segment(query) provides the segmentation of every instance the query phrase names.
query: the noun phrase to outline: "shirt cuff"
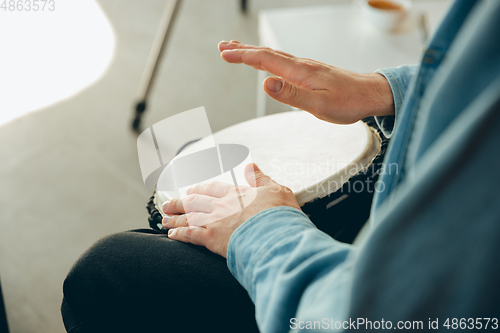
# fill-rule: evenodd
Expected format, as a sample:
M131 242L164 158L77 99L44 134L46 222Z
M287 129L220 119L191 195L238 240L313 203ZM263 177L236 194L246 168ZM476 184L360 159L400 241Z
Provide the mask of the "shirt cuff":
M237 228L230 238L227 250L227 264L230 271L233 275L248 292L253 301L254 300L253 279L252 273L254 268L271 248L277 245L281 240L285 240L289 237L297 234L305 229L313 228L317 228L302 211L292 207L282 206L268 209L256 214Z
M386 116L374 117L377 124L386 138L390 138L395 127L397 115L399 114L403 104L406 91L412 78L417 70L417 65L406 65L395 68L380 69L374 72L384 76L388 81L393 95L395 110L395 116Z
M395 116L374 116L377 125L385 137L388 139L392 136L393 131L395 124Z

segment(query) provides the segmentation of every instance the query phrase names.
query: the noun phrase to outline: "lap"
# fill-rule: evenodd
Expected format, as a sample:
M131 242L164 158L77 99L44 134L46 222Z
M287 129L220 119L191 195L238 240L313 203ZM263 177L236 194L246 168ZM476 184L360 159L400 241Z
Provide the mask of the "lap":
M201 247L170 240L165 235L149 230L136 230L117 234L106 237L96 243L75 263L64 284L64 298L72 313L78 316L88 326L103 330L173 332L199 332L205 330L223 332L257 332L253 305L247 293L228 271L225 259Z

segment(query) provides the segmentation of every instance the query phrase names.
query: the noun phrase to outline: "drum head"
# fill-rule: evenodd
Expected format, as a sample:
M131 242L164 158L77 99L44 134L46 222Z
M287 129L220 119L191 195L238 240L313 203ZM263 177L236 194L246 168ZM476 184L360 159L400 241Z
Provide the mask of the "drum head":
M262 171L277 182L290 188L294 193L300 205L312 200L323 197L337 190L353 176L357 174L368 166L380 151L381 143L380 139L371 128L361 121L348 125L337 125L320 120L305 111L292 111L258 118L237 124L217 132L213 136L217 144L239 144L245 146L249 149L252 161L257 164ZM164 201L171 200L175 193L158 191L155 198L155 205L162 214L161 206ZM211 138L205 138L187 147L182 155L197 151L198 147L204 147L204 141Z

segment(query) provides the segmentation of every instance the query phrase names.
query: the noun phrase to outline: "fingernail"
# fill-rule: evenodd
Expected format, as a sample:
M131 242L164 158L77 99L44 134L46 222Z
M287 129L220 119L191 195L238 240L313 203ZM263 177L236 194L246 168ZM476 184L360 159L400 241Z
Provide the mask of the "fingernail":
M280 91L281 90L283 86L283 82L281 79L271 78L269 79L267 79L266 83L268 90L269 90L276 93Z
M256 164L252 163L248 163L250 164L246 165L245 169L245 173L254 173L258 171L260 171Z
M226 41L221 41L218 45L219 50L220 50L224 48L229 45L230 45L230 43Z
M163 216L162 224L165 228L167 224L170 219L170 218L169 216L165 216L164 218Z
M176 230L177 229L170 229L168 232L168 236L173 236Z
M162 208L165 213L166 213L167 210L169 206L170 202L171 201L167 201L163 203Z

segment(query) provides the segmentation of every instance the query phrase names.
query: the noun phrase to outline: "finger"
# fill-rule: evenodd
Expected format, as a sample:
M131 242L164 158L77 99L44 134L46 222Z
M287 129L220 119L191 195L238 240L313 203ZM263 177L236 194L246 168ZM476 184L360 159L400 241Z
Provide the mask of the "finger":
M218 47L221 52L226 49L228 49L236 47L238 45L242 45L241 43L235 40L231 40L230 42L224 41L219 42Z
M180 198L180 202L181 201L184 208L185 213L196 212L210 213L214 210L215 206L215 202L216 198L209 196L197 194L190 194Z
M193 244L198 245L205 246L207 230L206 228L200 227L191 226L189 227L183 227L174 229L170 229L167 236L171 239Z
M191 212L191 213L179 215L169 216L165 216L162 221L162 226L166 229L172 229L181 227L196 226L200 226L205 225L209 218L209 214L195 212Z
M253 187L258 187L265 186L274 185L276 184L271 178L260 171L256 164L250 163L245 168L245 176L248 183Z
M237 41L231 40L233 41L227 42L223 41L219 43L218 47L221 52L225 50L242 49L252 49L256 50L263 49L267 49L275 52L282 55L290 58L294 58L294 56L288 53L279 50L271 49L267 47L258 46L243 44Z
M271 49L262 48L258 49L230 49L222 51L221 55L224 60L231 63L243 63L258 69L267 71L270 73L281 77L287 81L299 86L303 85L308 88L313 89L320 88L311 85L307 79L311 76L317 74L317 71L321 66L314 62L302 59L286 56Z
M263 84L263 88L268 95L279 102L316 114L320 113L326 99L322 90L312 90L295 85L284 80L278 77L268 77Z
M206 224L209 219L210 214L204 213L194 212L193 212L186 214L186 216L187 222L189 226L202 226Z
M185 211L182 202L179 198L175 198L170 201L167 201L163 203L162 208L163 212L168 215L181 214L185 214Z
M213 214L201 213L188 213L187 216L187 221L189 226L194 226L201 227L206 225L217 221L217 220Z
M217 181L205 183L199 183L192 186L186 190L186 194L199 194L213 197L217 198L221 198L228 194L230 190L234 186L229 184Z
M197 194L193 194L179 198L175 198L170 201L165 202L162 207L164 213L168 215L174 215L183 214L191 212L201 212L210 213L213 209L213 202L214 198Z
M162 226L166 229L172 229L181 227L185 227L189 226L188 222L187 221L187 216L184 214L180 215L168 216L163 217L162 224Z

